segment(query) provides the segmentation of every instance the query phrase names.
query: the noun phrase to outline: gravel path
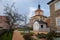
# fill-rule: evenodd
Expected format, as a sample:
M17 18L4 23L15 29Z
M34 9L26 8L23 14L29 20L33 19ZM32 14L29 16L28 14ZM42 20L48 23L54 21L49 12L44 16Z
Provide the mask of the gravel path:
M21 32L17 30L15 30L13 34L13 36L12 40L24 40L23 36L19 33Z

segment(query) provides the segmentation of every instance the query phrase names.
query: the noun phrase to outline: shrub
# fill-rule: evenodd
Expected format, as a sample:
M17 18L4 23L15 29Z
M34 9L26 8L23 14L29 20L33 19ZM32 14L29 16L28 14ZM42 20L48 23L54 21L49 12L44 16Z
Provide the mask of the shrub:
M41 33L43 34L39 34L39 32L37 36L39 38L46 38L47 36L48 35Z
M12 38L13 32L6 32L8 31L4 32L4 34L0 36L0 40L12 40Z
M47 39L49 40L53 40L54 38L55 36L56 38L56 32L54 31L50 32L47 34Z
M23 36L25 40L32 40L32 38L30 34L28 33Z

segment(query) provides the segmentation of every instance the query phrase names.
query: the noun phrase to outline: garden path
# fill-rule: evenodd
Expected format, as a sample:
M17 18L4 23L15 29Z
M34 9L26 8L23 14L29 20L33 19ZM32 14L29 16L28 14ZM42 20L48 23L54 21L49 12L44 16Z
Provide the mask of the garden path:
M24 40L23 36L21 35L20 31L16 30L15 30L13 34L13 36L12 40Z

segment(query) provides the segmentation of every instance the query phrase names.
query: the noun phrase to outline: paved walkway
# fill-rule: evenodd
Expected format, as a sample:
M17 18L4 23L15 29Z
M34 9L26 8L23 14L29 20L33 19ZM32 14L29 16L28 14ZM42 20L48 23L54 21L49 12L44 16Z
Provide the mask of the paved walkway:
M24 40L23 36L19 33L21 32L17 30L15 30L13 34L13 36L12 40Z

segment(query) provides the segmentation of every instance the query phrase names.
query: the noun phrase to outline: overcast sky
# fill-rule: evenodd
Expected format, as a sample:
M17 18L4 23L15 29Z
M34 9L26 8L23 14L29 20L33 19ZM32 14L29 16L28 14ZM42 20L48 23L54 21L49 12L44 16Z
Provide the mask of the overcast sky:
M50 6L46 4L51 0L1 0L0 3L0 15L3 15L4 4L5 5L8 3L10 5L14 2L15 2L15 6L18 10L18 13L23 14L27 14L28 17L30 17L34 15L34 12L37 8L39 3L41 5L41 9L44 11L44 15L47 16L51 15L50 14L49 7Z

